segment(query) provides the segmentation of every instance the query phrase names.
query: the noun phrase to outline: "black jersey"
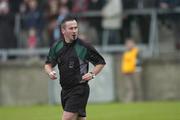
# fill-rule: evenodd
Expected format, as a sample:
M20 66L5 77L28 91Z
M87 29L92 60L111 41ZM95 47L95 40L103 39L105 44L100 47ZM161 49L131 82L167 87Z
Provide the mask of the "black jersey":
M103 57L89 44L84 42L78 38L72 43L67 43L63 40L56 42L50 49L49 53L47 57L46 64L52 64L53 68L57 63L59 69L60 79L60 83L63 89L68 89L79 84L81 84L82 78L83 75L88 72L88 70L89 62L90 62L94 65L101 64L105 64L105 61Z

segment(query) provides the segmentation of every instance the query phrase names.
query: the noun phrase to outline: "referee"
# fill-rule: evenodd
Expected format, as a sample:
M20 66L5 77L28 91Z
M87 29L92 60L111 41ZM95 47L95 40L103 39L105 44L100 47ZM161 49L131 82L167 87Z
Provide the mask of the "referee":
M61 95L61 99L62 105L64 111L62 116L62 120L86 120L86 107L89 95L89 88L88 81L92 80L102 69L106 63L105 62L104 58L89 44L85 42L78 38L78 24L76 19L72 17L68 16L62 21L60 28L61 26L61 30L63 37L63 39L57 42L50 48L45 65L44 66L46 72L52 80L56 80L56 73L53 69L54 66L58 65L59 72L60 76L60 83L62 87ZM88 70L89 62L91 62L94 66L94 68L89 72Z

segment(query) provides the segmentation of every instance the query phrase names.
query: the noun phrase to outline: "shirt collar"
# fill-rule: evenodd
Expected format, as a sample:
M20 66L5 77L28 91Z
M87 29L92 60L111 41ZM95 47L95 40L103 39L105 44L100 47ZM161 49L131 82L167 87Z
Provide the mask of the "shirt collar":
M75 44L77 42L78 38L77 39L72 42L73 43L68 43L63 39L62 39L65 46L71 46Z

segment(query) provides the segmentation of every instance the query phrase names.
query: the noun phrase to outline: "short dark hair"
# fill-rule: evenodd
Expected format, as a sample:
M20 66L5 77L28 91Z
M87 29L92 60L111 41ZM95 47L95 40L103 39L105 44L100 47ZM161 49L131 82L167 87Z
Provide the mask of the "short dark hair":
M70 21L76 20L77 21L76 17L72 16L73 15L69 15L65 17L62 21L60 25L60 27L63 27L65 22Z

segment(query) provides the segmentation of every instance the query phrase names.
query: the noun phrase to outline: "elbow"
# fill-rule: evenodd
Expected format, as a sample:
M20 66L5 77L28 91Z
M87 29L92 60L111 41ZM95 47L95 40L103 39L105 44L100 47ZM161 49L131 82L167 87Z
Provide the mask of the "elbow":
M102 69L106 64L100 64L98 65L101 66Z
M45 70L49 65L50 64L45 64L44 67Z
M48 69L52 69L52 65L50 64L45 64L44 66L44 70L47 71Z
M47 72L48 66L46 63L44 66L44 71Z

